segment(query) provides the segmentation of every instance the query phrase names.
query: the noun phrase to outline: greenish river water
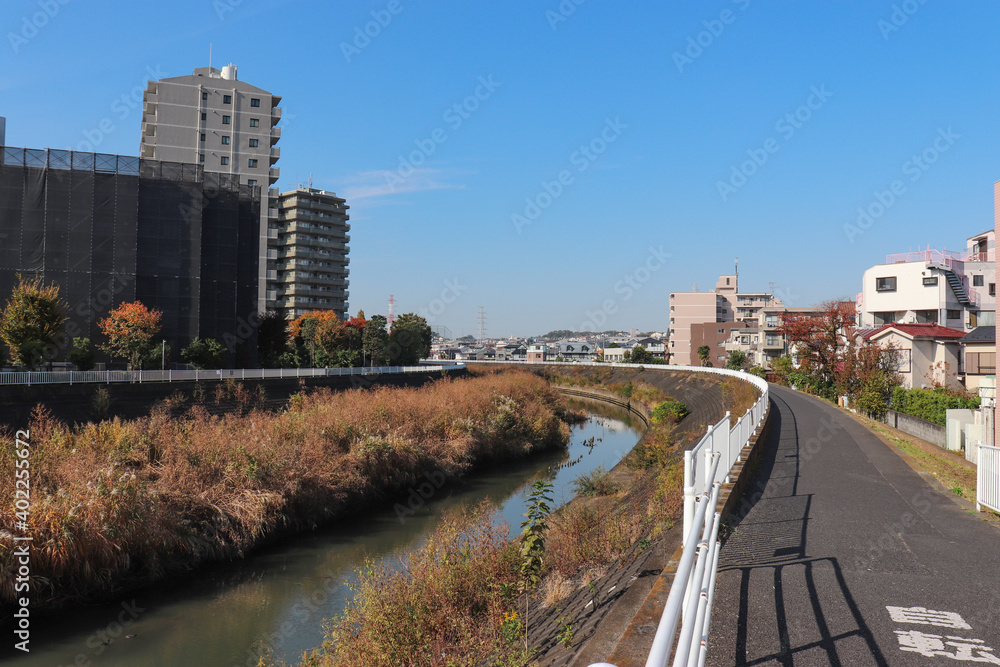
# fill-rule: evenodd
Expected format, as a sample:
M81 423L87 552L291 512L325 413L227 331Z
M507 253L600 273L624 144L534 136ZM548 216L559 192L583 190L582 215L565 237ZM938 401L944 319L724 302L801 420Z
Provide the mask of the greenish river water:
M633 447L639 436L626 414L591 403L577 405L587 410L591 418L573 428L569 450L544 454L516 464L492 467L456 485L434 491L430 498L410 514L388 506L310 533L295 536L252 555L247 560L214 566L183 579L137 591L111 603L78 608L61 614L32 619L30 654L13 651L11 635L0 649L0 660L16 667L85 665L117 667L255 666L265 645L275 657L292 662L323 642L323 622L342 610L350 594L349 583L366 558L393 559L419 546L449 510L487 498L497 505L513 536L519 530L526 493L533 481L542 477L553 482L556 506L570 499L573 479L602 465L609 470Z

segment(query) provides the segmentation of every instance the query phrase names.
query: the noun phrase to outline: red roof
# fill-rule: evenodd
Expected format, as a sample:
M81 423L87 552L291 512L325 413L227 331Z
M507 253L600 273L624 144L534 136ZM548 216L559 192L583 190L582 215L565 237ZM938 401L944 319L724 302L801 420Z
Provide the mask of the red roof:
M911 337L931 338L942 339L954 339L956 340L965 336L966 332L932 323L921 323L905 324L896 323L884 325L880 328L866 331L862 335L866 340L876 336L888 329L894 329Z

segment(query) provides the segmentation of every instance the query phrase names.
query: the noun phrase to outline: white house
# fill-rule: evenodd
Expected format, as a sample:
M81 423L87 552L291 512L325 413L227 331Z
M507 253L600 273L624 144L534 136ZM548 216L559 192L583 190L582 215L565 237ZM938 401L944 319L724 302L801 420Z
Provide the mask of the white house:
M893 323L934 323L968 332L976 327L995 324L995 231L990 230L968 238L965 252L932 249L886 256L886 263L873 266L864 273L862 291L857 298L858 324L859 328L871 328Z

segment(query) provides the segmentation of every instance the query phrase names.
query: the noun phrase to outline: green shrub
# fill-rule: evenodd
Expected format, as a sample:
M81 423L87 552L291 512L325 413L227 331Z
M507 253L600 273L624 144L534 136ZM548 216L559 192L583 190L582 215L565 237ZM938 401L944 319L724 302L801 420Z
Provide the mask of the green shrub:
M927 389L915 388L907 390L897 386L893 393L892 400L892 409L942 426L946 424L946 410L951 409L977 409L980 404L980 399L974 396L957 392L943 388Z
M610 478L610 474L603 466L599 466L589 473L585 473L576 478L573 482L573 490L577 495L596 496L610 495L617 492L617 486Z
M672 423L678 423L691 412L684 403L672 400L662 402L652 411L652 419L654 423L659 423L665 421Z

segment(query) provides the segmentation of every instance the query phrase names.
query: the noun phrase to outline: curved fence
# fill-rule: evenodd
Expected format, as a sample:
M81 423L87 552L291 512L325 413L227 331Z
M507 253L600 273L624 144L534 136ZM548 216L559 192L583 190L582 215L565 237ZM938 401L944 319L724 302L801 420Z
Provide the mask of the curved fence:
M676 646L671 664L675 666L704 665L707 654L708 638L720 543L718 536L721 514L717 509L720 492L734 466L741 461L753 435L763 425L769 403L768 383L763 379L744 372L706 367L589 362L474 362L478 363L577 366L583 365L653 370L666 370L720 375L734 377L753 384L761 393L755 404L730 428L731 415L727 412L724 418L708 428L706 433L692 450L685 452L683 551L646 663L646 667L666 667L676 638ZM609 663L594 663L589 667L616 667Z
M464 364L411 366L294 369L247 369L160 371L108 371L0 372L0 385L25 385L129 382L134 383L192 381L209 381L287 378L307 378L410 373L464 369Z

